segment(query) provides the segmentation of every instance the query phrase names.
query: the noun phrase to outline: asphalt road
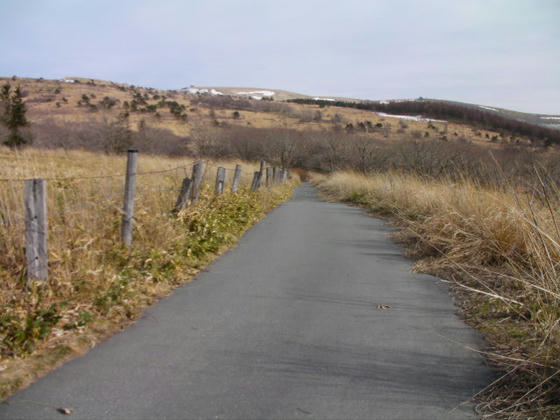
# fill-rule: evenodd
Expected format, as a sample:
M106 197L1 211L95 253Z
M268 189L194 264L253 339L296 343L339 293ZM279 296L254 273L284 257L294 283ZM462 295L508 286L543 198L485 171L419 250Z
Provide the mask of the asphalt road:
M0 405L0 418L59 418L56 407L73 408L70 418L133 418L137 419L174 418L428 419L477 417L468 398L492 381L494 374L477 354L464 346L481 347L480 337L460 320L445 285L432 276L409 273L411 262L401 256L402 250L386 238L390 230L381 220L364 216L361 210L344 205L318 201L314 188L307 185L298 188L292 200L279 207L241 239L238 246L214 262L192 282L150 308L136 324L90 351L86 356L71 361Z

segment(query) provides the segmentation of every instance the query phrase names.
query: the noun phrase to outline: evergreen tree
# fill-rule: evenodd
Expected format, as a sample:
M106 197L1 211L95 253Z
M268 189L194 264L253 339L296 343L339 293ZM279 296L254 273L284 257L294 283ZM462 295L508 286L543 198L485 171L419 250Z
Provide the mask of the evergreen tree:
M8 128L14 128L23 127L28 125L28 122L26 118L26 107L19 87L17 87L14 92L12 96L11 103L10 118L8 122Z
M2 123L4 123L9 130L8 138L4 141L4 145L14 148L19 147L27 143L27 142L20 133L19 129L28 125L28 122L25 115L26 113L26 109L20 88L18 86L10 96L11 88L10 83L5 83L0 91L0 100L2 104Z
M9 83L5 83L0 91L0 107L1 111L0 122L6 125L9 118L10 112L10 99L11 87Z

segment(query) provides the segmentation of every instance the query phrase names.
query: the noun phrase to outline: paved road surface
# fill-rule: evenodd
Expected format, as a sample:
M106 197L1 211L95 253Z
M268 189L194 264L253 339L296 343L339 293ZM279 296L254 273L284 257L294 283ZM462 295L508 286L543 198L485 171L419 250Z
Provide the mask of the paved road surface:
M411 263L402 257L400 248L386 239L390 230L382 221L364 216L361 210L344 205L318 201L314 188L305 185L297 189L293 199L279 207L241 239L238 246L210 265L194 282L179 289L152 308L135 325L92 350L85 356L68 363L0 405L0 418L64 418L51 407L70 407L74 410L69 418L170 418L178 418L423 419L476 417L472 404L463 402L491 381L493 375L478 355L455 343L481 347L480 338L460 321L445 285L428 275L409 274ZM379 309L377 305L389 305L389 309Z

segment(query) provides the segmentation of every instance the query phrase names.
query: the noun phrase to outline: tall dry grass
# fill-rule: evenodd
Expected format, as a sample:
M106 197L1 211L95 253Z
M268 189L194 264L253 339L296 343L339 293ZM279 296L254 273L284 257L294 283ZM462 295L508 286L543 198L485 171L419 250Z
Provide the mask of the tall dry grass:
M432 180L415 175L390 172L366 175L350 172L337 172L328 177L316 177L315 181L323 191L335 198L363 206L376 213L388 216L404 229L399 238L405 241L418 260L414 269L436 274L453 282L459 302L468 320L483 332L492 346L488 356L509 373L484 392L484 406L489 414L510 418L525 418L532 415L554 417L560 414L560 196L557 186L542 173L537 173L534 188L521 190L504 179L494 187L482 186L468 179L456 182L444 179Z
M94 272L99 264L97 256L98 250L119 244L119 217L122 207L126 156L97 154L83 151L51 151L27 149L21 152L0 149L0 179L15 179L15 181L0 181L0 278L3 284L24 273L24 237L23 178L46 178L48 195L50 269L52 281L67 282L76 277L77 270L83 273ZM147 243L153 246L163 246L173 235L173 226L166 221L179 191L183 176L189 176L193 159L140 155L135 206L135 250ZM236 165L229 161L206 164L205 180L210 186L218 164L231 169ZM242 183L247 185L255 167L245 162ZM157 226L157 230L151 231L149 226ZM233 171L228 171L230 179Z
M0 276L0 376L0 397L4 396L45 370L45 365L51 365L75 351L81 351L122 324L134 319L145 306L191 278L193 274L226 247L230 246L242 232L264 216L268 210L290 195L291 185L250 193L248 186L257 167L244 161L240 191L236 194L228 193L215 197L213 190L217 165L228 168L225 186L229 188L236 161L207 162L200 201L176 215L171 213L184 176L190 176L193 159L139 155L133 245L127 248L121 245L120 228L126 156L107 155L81 151L51 151L28 149L19 152L0 148ZM28 283L25 268L23 188L23 178L47 178L49 281ZM16 361L25 357L34 362L26 364ZM56 353L54 360L44 361Z

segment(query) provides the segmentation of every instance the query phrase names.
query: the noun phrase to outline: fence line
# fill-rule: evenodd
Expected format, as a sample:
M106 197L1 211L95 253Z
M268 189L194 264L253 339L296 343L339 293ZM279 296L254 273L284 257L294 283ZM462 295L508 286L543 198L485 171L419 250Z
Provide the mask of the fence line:
M50 212L59 215L65 214L91 206L99 204L99 202L106 201L122 196L122 190L117 193L112 193L106 196L94 200L83 202L80 204L70 207L65 207L59 210L52 211ZM36 178L48 181L75 180L86 180L123 177L126 175L120 175L93 176L89 177L56 177ZM26 221L26 217L21 214L16 214L12 217L3 216L0 220L0 224L6 226ZM189 169L193 167L194 164L185 166L179 166L171 169L141 172L136 172L136 176L158 174L170 172L180 169ZM152 188L140 187L137 191L142 193L151 192L173 192L180 193L181 187L173 188ZM236 187L232 186L232 193L236 192L238 188L240 179L236 179L235 175L237 168L242 166L237 164L235 168L230 168L224 167L223 170L234 172L234 182L237 180ZM12 178L8 179L0 179L0 181L23 182L31 180L27 178ZM216 165L211 165L204 168L208 171ZM111 191L114 189L111 185ZM239 178L241 173L238 174Z
M121 240L125 246L131 246L133 242L133 234L135 199L138 193L142 194L158 192L177 193L177 198L170 212L175 214L198 201L203 180L211 177L211 171L216 170L214 194L219 195L225 192L226 183L231 185L231 193L235 194L238 190L241 181L242 167L239 163L232 168L214 165L209 160L199 160L190 165L180 166L167 169L142 172L137 171L138 161L138 150L130 149L127 155L126 174L76 177L54 177L27 179L23 178L10 178L0 179L3 182L24 182L24 215L16 213L10 218L2 216L0 223L12 231L11 226L24 221L25 245L27 264L27 276L29 281L34 280L46 281L48 277L47 206L47 181L75 181L124 177L125 181L124 191L121 187L117 193L113 193L113 185L110 194L95 200L83 202L68 208L63 208L52 211L51 216L62 216L80 209L123 197L122 210L118 208L118 202L102 207L105 209L113 206L122 212L121 231ZM269 188L277 184L286 184L288 177L287 168L267 167L266 161L261 161L259 171L254 172L250 191L256 191L264 185ZM191 176L183 178L179 187L146 187L141 185L137 188L137 177L142 176L174 172L182 169L186 172L191 169ZM228 170L233 175L227 176Z
M83 176L77 177L54 177L32 178L0 178L0 182L21 182L33 179L42 179L46 181L75 181L80 180L103 179L124 177L127 174L111 174L109 175ZM158 170L142 172L137 172L136 175L139 176L164 173L171 172L175 171L179 169L190 169L196 162L192 164L184 166L179 166L172 168L162 170Z

